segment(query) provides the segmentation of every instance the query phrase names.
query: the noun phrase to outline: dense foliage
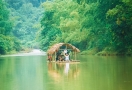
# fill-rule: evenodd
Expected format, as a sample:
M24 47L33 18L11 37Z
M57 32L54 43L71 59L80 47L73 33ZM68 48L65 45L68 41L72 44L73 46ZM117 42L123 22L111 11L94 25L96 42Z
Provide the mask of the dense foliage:
M50 45L61 42L70 43L74 45L83 51L89 51L95 53L104 51L107 52L128 53L132 53L132 41L131 43L132 35L132 1L130 0L0 0L0 54L5 54L6 52L23 50L21 49L24 48L39 48L39 41L40 43L40 48L44 50L47 50ZM42 6L43 8L40 7Z
M32 6L38 7L41 3L45 1L46 0L5 0L9 5L10 8L14 8L16 10L20 8L23 4L32 3L34 5Z
M36 40L37 32L41 30L40 19L43 11L41 7L39 7L41 3L45 1L46 0L0 0L0 54L6 54L7 52L14 51L25 50L27 48L39 48L38 42Z
M43 30L41 30L40 41L41 39L41 48L45 50L50 45L61 42L70 43L76 46L82 50L89 50L97 52L105 51L114 52L124 53L127 52L132 52L132 42L129 41L132 39L132 1L130 0L52 0L54 1L47 0L49 1L43 3L42 6L43 6L45 11L42 18L41 23Z
M36 36L36 32L41 28L41 26L39 22L40 22L40 18L42 14L42 12L41 8L37 7L33 7L32 3L26 3L28 4L24 4L17 10L16 10L12 8L11 11L11 16L14 21L14 23L13 34L18 38L19 38L20 41L21 39L21 45L22 43L23 47L31 48L35 46L36 41L35 40Z
M5 54L7 52L14 50L19 51L20 49L19 41L13 36L11 32L12 28L13 25L11 19L10 21L9 13L8 9L6 7L5 2L4 2L1 0L0 1L0 54Z

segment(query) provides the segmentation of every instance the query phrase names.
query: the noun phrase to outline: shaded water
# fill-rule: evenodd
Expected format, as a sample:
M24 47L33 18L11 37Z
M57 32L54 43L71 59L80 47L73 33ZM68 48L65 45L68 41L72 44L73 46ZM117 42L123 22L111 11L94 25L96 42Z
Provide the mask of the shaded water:
M50 63L46 61L46 56L42 55L35 55L29 54L25 56L21 55L8 56L0 57L0 90L132 90L132 64L131 57L109 57L85 56L81 56L78 58L82 61L79 63L56 63L54 62Z

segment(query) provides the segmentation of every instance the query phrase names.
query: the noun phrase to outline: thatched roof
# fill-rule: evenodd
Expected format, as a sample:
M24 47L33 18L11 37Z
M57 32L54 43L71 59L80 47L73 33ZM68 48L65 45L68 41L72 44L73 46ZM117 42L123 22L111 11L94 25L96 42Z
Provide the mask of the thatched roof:
M59 52L58 51L61 47L66 46L68 50L69 49L70 49L75 52L80 52L80 50L74 46L68 43L60 43L56 44L53 44L55 45L51 46L47 52L49 54L54 54L55 52ZM64 47L64 49L65 49L65 48Z

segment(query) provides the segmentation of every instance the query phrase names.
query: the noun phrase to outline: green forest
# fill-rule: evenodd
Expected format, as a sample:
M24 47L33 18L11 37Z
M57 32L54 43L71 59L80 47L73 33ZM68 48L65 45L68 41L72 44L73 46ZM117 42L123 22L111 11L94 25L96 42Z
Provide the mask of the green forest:
M132 37L132 0L0 0L0 54L6 54L10 52L12 53L15 52L36 48L46 51L51 45L62 42L72 44L81 50L83 54L87 54L108 53L132 53L132 41L131 43Z

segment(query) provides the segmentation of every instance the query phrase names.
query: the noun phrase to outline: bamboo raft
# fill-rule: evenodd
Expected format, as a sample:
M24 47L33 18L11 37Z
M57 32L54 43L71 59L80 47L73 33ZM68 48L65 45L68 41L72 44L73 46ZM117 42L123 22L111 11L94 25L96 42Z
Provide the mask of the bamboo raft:
M57 62L62 63L67 63L68 61L57 61L60 60L60 59L58 59L58 56L62 56L61 57L61 60L64 55L65 57L64 53L65 54L64 50L65 50L69 51L70 55L69 53L71 60L68 62L71 63L79 62L81 61L77 60L77 53L81 51L80 50L74 46L68 43L57 43L59 44L55 44L48 49L47 53L49 62L55 62L59 63ZM64 58L62 59L64 60Z
M50 62L61 63L79 63L81 61L79 60L72 60L68 61L48 61L46 62Z
M64 63L71 62L80 62L80 60L70 60L68 61L55 61L58 62Z

